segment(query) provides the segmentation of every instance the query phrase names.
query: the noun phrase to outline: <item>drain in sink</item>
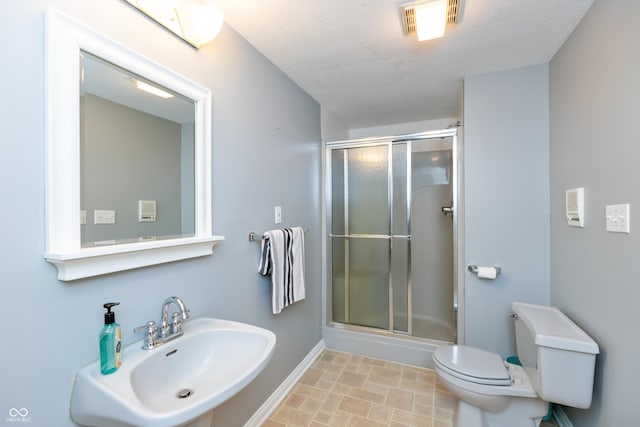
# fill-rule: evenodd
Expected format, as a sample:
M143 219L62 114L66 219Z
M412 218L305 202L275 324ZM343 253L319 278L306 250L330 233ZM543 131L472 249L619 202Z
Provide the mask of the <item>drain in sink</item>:
M190 389L187 388L179 390L176 394L176 397L180 399L184 399L189 397L193 395L194 391Z

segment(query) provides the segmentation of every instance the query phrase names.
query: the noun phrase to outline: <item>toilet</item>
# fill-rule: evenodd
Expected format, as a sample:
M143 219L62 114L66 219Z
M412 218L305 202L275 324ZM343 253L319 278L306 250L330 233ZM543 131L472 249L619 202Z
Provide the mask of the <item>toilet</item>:
M588 408L591 404L595 363L595 358L599 351L598 345L581 329L557 308L514 302L512 308L514 315L517 353L522 366L503 361L500 355L478 348L462 345L448 345L440 347L433 352L434 368L443 385L458 397L459 401L454 420L454 427L537 427L548 411L548 402L580 408Z

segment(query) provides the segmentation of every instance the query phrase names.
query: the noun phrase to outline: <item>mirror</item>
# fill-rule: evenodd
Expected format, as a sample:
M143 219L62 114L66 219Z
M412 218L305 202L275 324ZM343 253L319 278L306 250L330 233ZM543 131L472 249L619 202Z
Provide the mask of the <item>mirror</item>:
M209 90L161 66L71 19L52 8L47 13L45 73L47 188L46 220L47 234L45 258L57 267L59 280L69 280L211 254L215 244L224 238L211 234L211 94ZM165 98L137 89L144 85L158 94L162 91Z
M193 236L195 232L194 215L194 141L195 111L194 101L166 88L160 88L140 76L109 63L86 52L80 51L80 177L81 243L82 247Z

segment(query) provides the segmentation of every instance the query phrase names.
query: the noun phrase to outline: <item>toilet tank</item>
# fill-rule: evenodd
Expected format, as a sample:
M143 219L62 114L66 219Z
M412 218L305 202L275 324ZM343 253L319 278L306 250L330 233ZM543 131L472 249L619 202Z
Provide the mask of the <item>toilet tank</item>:
M578 408L588 408L591 404L595 364L595 355L599 353L598 345L580 328L563 313L555 307L550 307L514 302L511 309L517 316L515 323L516 344L518 357L525 368L539 397L546 401L557 403Z

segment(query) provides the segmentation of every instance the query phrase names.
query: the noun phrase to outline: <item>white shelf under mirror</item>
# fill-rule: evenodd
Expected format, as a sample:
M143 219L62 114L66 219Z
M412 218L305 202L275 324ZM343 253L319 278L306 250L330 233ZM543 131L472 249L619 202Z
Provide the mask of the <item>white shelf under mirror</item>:
M224 238L212 234L211 181L211 91L189 80L51 8L47 11L46 24L45 72L46 168L46 247L44 257L58 268L58 280L67 281L212 254L214 246ZM89 56L118 72L129 73L136 78L166 90L187 103L187 112L193 116L184 118L184 109L180 113L180 118L164 118L181 129L177 143L183 145L178 158L180 181L176 186L182 189L175 207L181 220L177 231L148 236L146 232L149 228L132 231L133 235L123 238L119 236L95 238L87 232L87 225L93 218L82 202L86 174L92 169L82 164L80 133L87 134L86 121L82 122L84 129L80 131L81 81L84 77L84 56ZM122 107L138 110L143 114L156 115L144 106L139 106L127 96ZM101 223L101 233L121 219L114 209L109 221ZM158 203L158 218L166 213L168 204ZM153 227L158 221L152 221L140 226ZM119 78L131 86L132 78ZM135 203L148 195L142 194L135 199ZM116 89L110 88L105 92L116 93ZM123 173L116 167L113 174ZM120 101L108 100L119 105Z

